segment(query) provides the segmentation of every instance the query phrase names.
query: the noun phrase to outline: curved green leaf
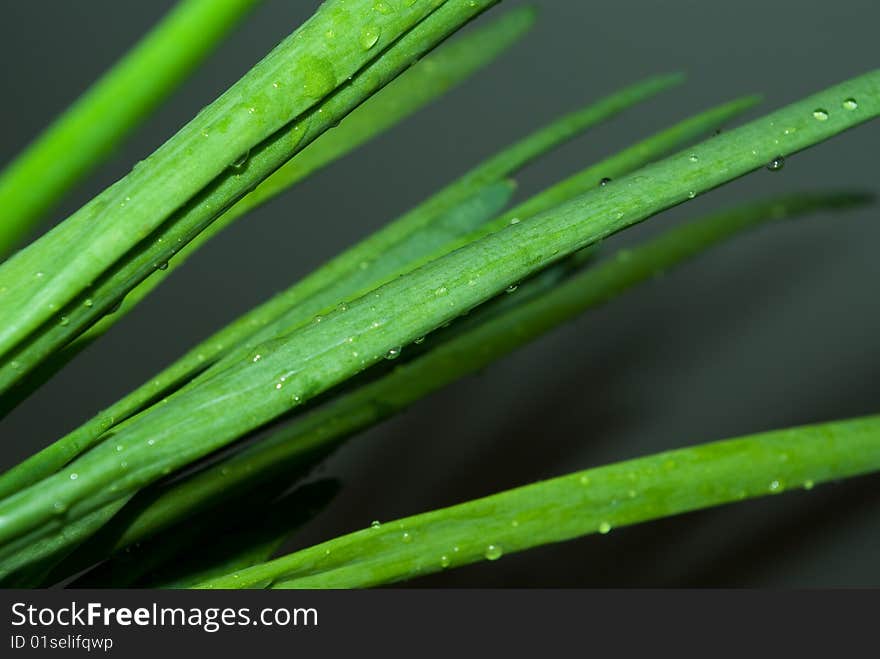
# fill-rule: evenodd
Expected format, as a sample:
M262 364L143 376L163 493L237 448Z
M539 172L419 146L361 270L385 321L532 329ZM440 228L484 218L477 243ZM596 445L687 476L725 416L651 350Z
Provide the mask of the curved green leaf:
M67 519L72 522L109 502L132 493L174 469L197 460L382 360L390 351L404 346L562 258L694 196L761 167L781 154L792 154L880 115L880 70L835 86L585 194L561 206L483 238L382 287L315 323L259 348L245 362L229 368L149 410L116 431L113 437L73 462L62 471L0 502L0 539L5 543L54 519L53 504L60 502L67 507Z
M0 208L4 209L0 228L0 259L7 255L67 191L91 171L156 107L183 81L259 0L182 0L138 44L95 83L62 115L0 173Z
M458 505L390 522L347 535L272 561L201 583L201 588L353 588L380 585L485 560L498 560L502 555L595 533L605 534L618 527L799 488L810 490L817 484L880 470L880 415L766 433L675 450L600 467L529 485Z

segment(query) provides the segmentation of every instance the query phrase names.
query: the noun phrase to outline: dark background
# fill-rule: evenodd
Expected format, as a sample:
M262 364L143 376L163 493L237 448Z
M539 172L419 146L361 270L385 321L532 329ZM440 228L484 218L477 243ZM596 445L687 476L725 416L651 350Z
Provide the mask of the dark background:
M345 483L339 497L291 546L300 546L369 524L457 502L553 475L667 448L786 426L876 412L880 353L876 247L880 238L877 208L774 226L741 238L571 323L481 374L449 388L346 446L321 472ZM182 353L187 347L412 205L493 151L567 110L650 74L683 70L690 81L554 153L519 176L523 196L697 110L748 92L767 94L762 112L877 66L877 0L705 2L533 0L542 12L533 33L501 60L431 107L226 230L110 333L0 424L0 467L6 468L86 419ZM593 536L412 582L432 586L640 586L725 585L780 586L880 585L880 478L874 476ZM107 0L0 2L0 162L6 162L151 25L173 3ZM311 12L318 2L267 0L161 110L54 214L57 221L124 173L236 79ZM785 191L850 188L880 191L876 177L880 127L869 125L790 159L781 173L757 173L614 238L614 245L628 244L708 210Z

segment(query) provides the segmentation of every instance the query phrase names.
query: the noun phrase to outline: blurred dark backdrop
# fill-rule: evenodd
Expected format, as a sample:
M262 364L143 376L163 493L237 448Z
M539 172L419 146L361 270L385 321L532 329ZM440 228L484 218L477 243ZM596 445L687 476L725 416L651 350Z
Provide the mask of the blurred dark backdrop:
M485 372L451 387L348 445L321 471L345 482L341 496L291 546L299 546L369 524L456 502L545 477L668 448L784 426L877 412L880 366L880 311L876 297L880 214L872 209L774 226L737 240L565 327ZM534 32L500 61L439 102L225 231L102 340L0 424L0 467L7 468L137 385L198 340L418 201L486 155L564 111L652 73L687 71L690 82L561 149L519 177L524 196L596 159L700 109L744 93L763 92L770 109L878 65L876 29L880 19L877 0L704 2L699 0L592 2L533 0L542 12ZM413 582L417 586L631 586L736 585L773 586L880 585L880 478L874 476L594 536ZM6 162L157 19L172 2L5 0L0 5L0 162ZM318 2L268 0L160 111L54 215L60 219L131 168L245 71L314 9ZM880 126L873 124L790 159L780 174L758 173L668 213L614 240L616 246L634 242L704 211L784 191L851 188L880 191L877 180Z

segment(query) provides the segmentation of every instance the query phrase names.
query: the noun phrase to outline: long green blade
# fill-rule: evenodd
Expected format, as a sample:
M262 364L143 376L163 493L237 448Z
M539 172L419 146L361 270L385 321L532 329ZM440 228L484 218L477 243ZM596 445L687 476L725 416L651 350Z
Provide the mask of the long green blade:
M66 192L104 160L129 133L183 81L259 0L181 0L169 14L13 161L0 174L0 259L6 256L33 228Z
M436 99L486 66L521 38L534 23L535 11L528 7L522 7L507 12L486 25L473 30L425 57L349 114L338 127L320 136L217 219L169 261L167 269L157 270L127 295L117 311L103 318L81 338L89 342L113 325L175 270L183 264L190 255L208 240L239 217L270 200L322 168L357 148Z
M508 181L501 181L476 192L472 198L465 199L459 206L439 215L431 225L421 232L409 236L386 252L378 268L357 271L343 278L328 288L329 295L344 295L355 290L369 290L382 283L373 278L378 277L390 278L399 271L406 271L406 263L436 249L437 245L449 243L474 230L489 219L496 216L509 200L514 190L513 184ZM87 448L107 427L88 424L32 456L0 477L0 498L4 497L58 469ZM310 318L330 304L328 294L320 292L313 298L307 299L299 309L304 318Z
M240 198L282 165L295 153L331 127L359 104L404 70L422 54L476 15L493 5L498 0L482 0L472 3L462 0L451 0L392 45L379 60L366 67L338 90L292 123L249 151L246 165L230 168L187 202L160 229L144 239L135 250L122 257L64 307L56 310L54 321L46 321L37 333L5 355L6 363L0 366L0 392L6 391L59 349L104 315L112 311L125 294L151 274L166 267L170 258L203 230L232 203ZM3 299L0 286L0 314Z
M624 252L561 283L560 273L548 271L518 287L515 294L502 296L469 316L465 329L452 328L453 337L432 336L427 339L428 352L398 366L383 377L335 400L244 450L160 491L144 492L148 505L135 505L136 513L115 519L55 576L58 581L103 557L139 543L209 507L226 509L228 501L239 501L251 489L283 474L290 478L308 468L349 437L397 413L418 400L456 380L480 370L514 350L585 311L747 229L768 221L778 221L811 212L850 208L870 199L860 194L831 194L827 195L801 195L762 202L723 212L666 232L644 245Z
M118 429L112 441L101 444L53 476L0 502L0 541L6 542L53 519L52 503L59 501L66 505L70 522L113 500L129 494L160 478L164 473L197 460L382 360L389 352L411 342L564 257L687 199L766 165L781 154L789 155L880 115L880 70L835 86L592 191L564 205L481 239L386 285L313 324L259 348L243 363L228 369L140 415L136 421Z
M235 167L251 150L317 104L431 14L444 0L428 0L390 12L377 11L373 0L327 0L311 18L166 143L114 185L34 243L13 256L0 267L0 354L5 354L96 281L123 256L228 169ZM248 190L237 190L233 174L217 184L235 189L241 197ZM362 36L365 29L377 38L366 48ZM213 216L238 199L233 195L223 207L208 209ZM287 158L297 149L297 143L288 144Z
M422 232L434 222L484 189L508 176L562 142L629 107L681 82L681 75L656 77L633 85L550 124L490 158L411 211L340 255L285 291L247 313L192 349L187 354L146 383L63 438L0 477L0 497L8 495L50 474L93 445L105 431L136 413L201 372L256 332L275 322L290 309L299 314L300 306L354 273L358 276L371 273L383 260L386 253ZM334 299L331 306L343 301Z
M595 533L605 534L616 528L696 510L801 488L812 489L816 484L880 470L880 416L777 431L670 451L600 467L514 489L480 499L358 531L273 561L201 583L201 588L246 588L253 587L300 588L358 588L394 582L484 560L498 560L502 555Z

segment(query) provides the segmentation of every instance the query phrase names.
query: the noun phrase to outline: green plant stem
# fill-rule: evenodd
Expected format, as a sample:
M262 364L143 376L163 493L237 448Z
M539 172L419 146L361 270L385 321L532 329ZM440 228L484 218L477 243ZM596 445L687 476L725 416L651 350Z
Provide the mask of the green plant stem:
M681 82L681 75L671 75L652 78L628 87L585 108L565 116L491 157L411 211L343 253L285 291L247 313L193 348L181 358L146 383L81 426L0 477L0 497L7 496L54 472L94 444L110 428L127 419L197 375L256 332L276 321L288 310L295 309L351 274L364 274L381 265L387 252L421 232L428 226L484 188L515 172L554 147L597 123Z
M168 260L181 248L201 232L232 203L243 196L282 165L295 153L331 127L359 104L403 71L429 49L476 15L493 5L498 0L482 0L472 3L466 0L448 0L446 4L393 45L379 60L371 64L341 88L295 122L250 151L245 166L231 168L192 198L159 230L141 244L140 248L118 261L58 312L56 322L46 322L39 332L5 355L6 364L0 365L0 394L21 380L53 353L68 343L121 302L124 295L156 270L167 267Z
M6 355L11 349L102 277L116 262L186 204L200 192L254 148L321 101L349 79L443 4L445 0L427 0L386 13L376 10L373 0L327 0L314 15L244 76L125 177L53 229L0 266L0 354ZM363 31L371 29L378 38L365 48ZM234 197L220 207L209 209L215 216L238 198ZM299 139L288 146L288 158L297 147ZM228 175L217 185L234 185Z
M346 535L275 560L202 583L201 588L360 588L395 582L548 544L687 512L798 488L811 489L816 484L880 470L880 416L770 432L670 451L600 467L529 485L458 505L390 522Z
M566 272L547 271L471 314L465 327L452 326L452 337L430 335L424 345L429 351L394 368L390 373L321 407L239 453L159 491L147 494L148 505L138 505L136 514L113 519L101 533L111 540L94 542L55 577L61 579L104 557L141 542L211 507L226 509L226 502L242 498L251 489L280 476L295 474L309 467L350 436L376 424L456 380L483 369L523 345L582 313L742 232L766 221L778 221L816 211L851 208L869 200L860 194L829 194L825 195L799 195L746 205L667 231L643 246L619 252L616 256L560 283Z
M67 191L90 172L184 80L259 0L182 0L131 50L0 173L0 208L4 209L0 228L0 258L6 256L34 227Z
M494 217L509 201L515 187L510 181L501 181L476 192L472 198L466 199L458 206L440 215L431 225L421 232L411 235L385 253L379 268L380 275L390 269L392 274L405 266L408 261L434 249L435 244L447 243L475 229L489 218ZM0 476L0 499L58 469L91 445L108 426L95 429L93 425L88 425L37 453ZM340 280L341 286L330 286L333 291L345 290L350 286L363 286L362 280L369 281L375 272L357 271L351 277ZM305 300L302 308L309 318L327 305L319 298L316 303L310 299ZM375 286L367 286L368 291Z
M397 268L387 268L385 273L377 272L374 277L362 277L360 286L346 277L280 315L272 322L264 325L202 374L194 382L204 379L242 359L259 344L284 335L301 327L317 314L326 313L347 299L359 297L384 284L423 265L440 258L456 249L504 228L512 221L522 221L542 211L550 209L598 185L597 171L609 171L616 176L630 172L706 132L709 126L714 127L752 107L757 101L756 97L746 97L704 112L600 162L532 197L511 211L492 221L482 223L469 232L447 241L434 241L434 249L426 249L420 254L410 252L411 258ZM387 250L375 264L383 264L389 259Z
M561 206L481 239L386 285L315 323L261 347L245 362L225 370L195 387L150 409L60 472L0 502L0 541L6 542L54 519L53 503L66 505L70 522L117 498L131 494L171 470L190 463L311 399L383 359L391 349L408 344L560 259L659 212L763 166L780 154L792 154L880 115L880 70L844 82L642 169ZM845 102L857 98L857 108Z
M426 56L370 98L344 118L338 127L321 135L234 205L175 255L165 270L157 270L126 296L118 311L101 319L76 341L88 343L107 330L186 261L189 256L211 238L238 218L272 199L317 171L354 150L436 99L486 66L520 39L534 25L535 13L531 7L520 7L503 14L486 25L474 29Z

